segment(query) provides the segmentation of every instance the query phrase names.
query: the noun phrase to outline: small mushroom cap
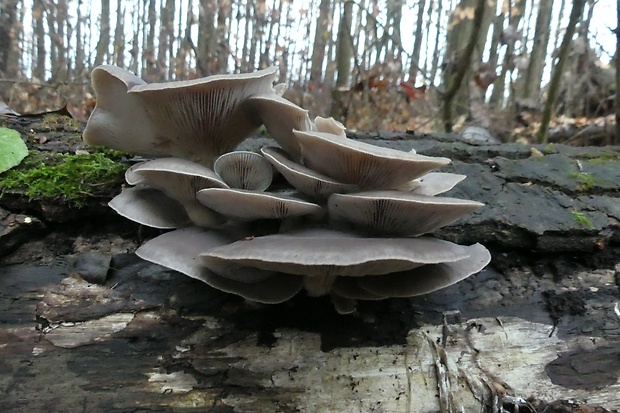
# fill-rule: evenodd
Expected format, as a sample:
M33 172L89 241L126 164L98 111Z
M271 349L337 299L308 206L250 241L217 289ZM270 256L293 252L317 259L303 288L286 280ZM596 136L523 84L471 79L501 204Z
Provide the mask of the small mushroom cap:
M230 151L260 126L260 120L246 112L244 104L249 97L262 94L275 94L272 86L278 68L265 69L251 74L219 75L187 81L147 84L129 72L113 66L102 66L95 69L92 74L93 86L97 95L97 105L84 132L84 140L90 144L101 145L133 153L155 156L172 156L189 159L205 165L210 166L216 156Z
M170 198L160 191L156 189L148 187L126 188L109 202L109 206L117 212L118 214L143 225L161 229L172 229L188 226L191 222L185 209L180 203Z
M307 167L332 178L337 181L358 186L364 189L384 189L398 187L450 162L449 158L431 157L380 147L327 133L293 131L301 147L303 164Z
M200 189L215 187L226 188L228 187L213 170L197 163L182 158L161 158L136 164L126 171L126 181L130 184L145 184L162 191L171 198L181 203L194 224L208 228L217 227L224 221L224 217L201 204L196 198L196 194Z
M452 285L480 271L490 262L491 256L488 250L480 244L465 247L468 251L468 257L458 261L427 265L410 270L378 277L365 277L358 279L358 283L361 288L373 294L392 297L409 297L426 294Z
M438 172L431 172L417 179L419 180L418 185L413 190L414 193L421 195L434 196L448 191L466 178L466 175Z
M432 197L409 192L391 191L370 191L352 194L332 194L328 201L328 212L331 219L335 222L344 222L353 224L357 227L361 227L382 235L415 236L431 232L455 221L459 218L476 210L485 205L478 202L453 198L441 197Z
M346 127L340 122L336 120L332 117L326 118L317 116L314 120L316 131L329 133L341 137L346 138L346 132L345 134Z
M248 151L234 151L222 155L215 160L214 165L214 170L230 188L259 191L264 191L270 186L273 178L273 172L271 164L260 154Z
M323 214L324 210L319 205L288 196L265 192L257 192L239 189L230 189L211 188L202 190L197 193L197 199L211 209L233 219L244 221L263 219L279 219L309 215L317 216Z
M281 173L288 182L300 192L307 195L320 202L324 201L333 193L343 193L356 192L360 190L357 186L338 182L327 176L318 173L302 165L295 162L288 156L284 150L276 147L264 147L260 150L264 156L274 167L277 171Z
M194 179L199 183L198 189L213 187L227 188L228 186L212 169L186 159L166 157L137 163L133 165L127 170L125 175L127 183L131 185L142 184L148 184L157 188L157 183L167 175L175 175L182 179Z
M248 100L247 104L249 112L255 114L266 127L270 135L293 159L300 160L300 147L293 133L293 129L300 130L311 130L313 126L308 115L308 111L294 104L281 96L274 94L266 95L255 96Z
M469 256L464 248L451 242L430 238L396 238L390 239L366 238L331 230L324 230L317 232L307 232L303 231L259 237L211 249L201 255L207 267L213 268L223 261L270 271L309 276L360 276L385 274L414 268L425 264L457 261Z
M230 279L215 274L202 265L201 261L196 259L200 252L213 247L227 244L233 240L230 233L219 231L207 230L191 227L166 233L146 242L135 253L140 257L146 260L180 272L192 278L197 279L216 289L242 296L253 301L272 304L283 302L291 298L302 289L302 277L272 273L270 277L258 280L249 276L246 281Z

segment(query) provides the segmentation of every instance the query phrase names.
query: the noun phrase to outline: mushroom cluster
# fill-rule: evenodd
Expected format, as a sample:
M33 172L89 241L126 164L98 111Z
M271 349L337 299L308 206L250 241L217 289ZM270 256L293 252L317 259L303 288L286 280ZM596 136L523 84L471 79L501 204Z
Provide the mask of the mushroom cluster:
M281 303L305 289L310 296L330 295L338 313L353 313L357 301L421 295L451 285L483 269L490 260L490 253L481 245L462 246L427 235L484 205L478 202L438 196L452 188L466 176L433 171L449 163L450 159L379 147L347 138L344 126L331 118L309 119L308 112L283 98L284 85L274 85L276 67L251 74L213 76L189 81L148 84L127 71L113 66L100 66L91 75L98 102L84 132L85 142L155 158L132 165L126 172L127 187L109 205L121 215L146 226L170 230L138 247L138 256L200 280L213 287L260 303ZM263 124L279 146L263 147L259 153L233 150Z

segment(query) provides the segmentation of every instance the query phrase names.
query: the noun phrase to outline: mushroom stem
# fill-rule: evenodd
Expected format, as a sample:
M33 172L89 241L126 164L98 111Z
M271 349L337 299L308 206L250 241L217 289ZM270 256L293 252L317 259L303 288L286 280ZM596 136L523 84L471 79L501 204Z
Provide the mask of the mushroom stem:
M331 274L323 274L325 275L313 276L303 276L303 283L304 287L310 296L316 297L325 295L329 293L338 276Z
M222 224L225 220L224 217L216 212L209 209L202 204L197 200L193 200L184 202L182 203L192 223L200 227L207 228L215 228Z

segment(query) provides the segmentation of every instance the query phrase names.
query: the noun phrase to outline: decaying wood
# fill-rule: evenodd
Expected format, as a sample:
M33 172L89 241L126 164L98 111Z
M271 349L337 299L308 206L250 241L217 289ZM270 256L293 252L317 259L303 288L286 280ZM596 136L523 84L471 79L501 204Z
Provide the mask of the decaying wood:
M37 238L20 235L0 264L0 405L7 411L76 411L346 412L515 411L525 412L620 411L620 369L620 228L620 148L582 148L476 144L446 135L357 134L353 137L382 145L453 158L448 170L469 175L451 194L487 203L479 212L441 231L439 235L462 243L483 242L494 252L492 264L479 274L453 286L422 297L361 303L353 316L336 315L328 299L300 296L278 306L259 306L211 289L196 281L137 258L132 252L146 234L120 220L83 226L49 223L43 208L32 208L28 215L41 221ZM80 261L94 252L112 257L106 277L100 284L88 283ZM23 212L3 204L5 229L9 218ZM246 149L267 143L258 138L245 144Z

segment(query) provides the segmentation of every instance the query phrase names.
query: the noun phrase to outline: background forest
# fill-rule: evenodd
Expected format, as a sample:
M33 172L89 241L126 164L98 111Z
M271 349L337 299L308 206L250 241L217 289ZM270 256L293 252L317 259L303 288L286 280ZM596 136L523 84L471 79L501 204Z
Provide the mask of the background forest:
M616 82L610 38L614 28L601 23L595 16L615 11L610 0L355 0L103 0L90 3L79 0L0 0L0 96L9 108L23 114L67 106L74 117L85 121L94 105L88 74L97 65L109 63L131 70L149 82L189 79L220 73L240 73L275 65L280 67L279 81L290 86L285 96L314 115L333 116L355 130L461 130L468 125L485 128L500 140L546 141L605 144L616 142L614 108Z

